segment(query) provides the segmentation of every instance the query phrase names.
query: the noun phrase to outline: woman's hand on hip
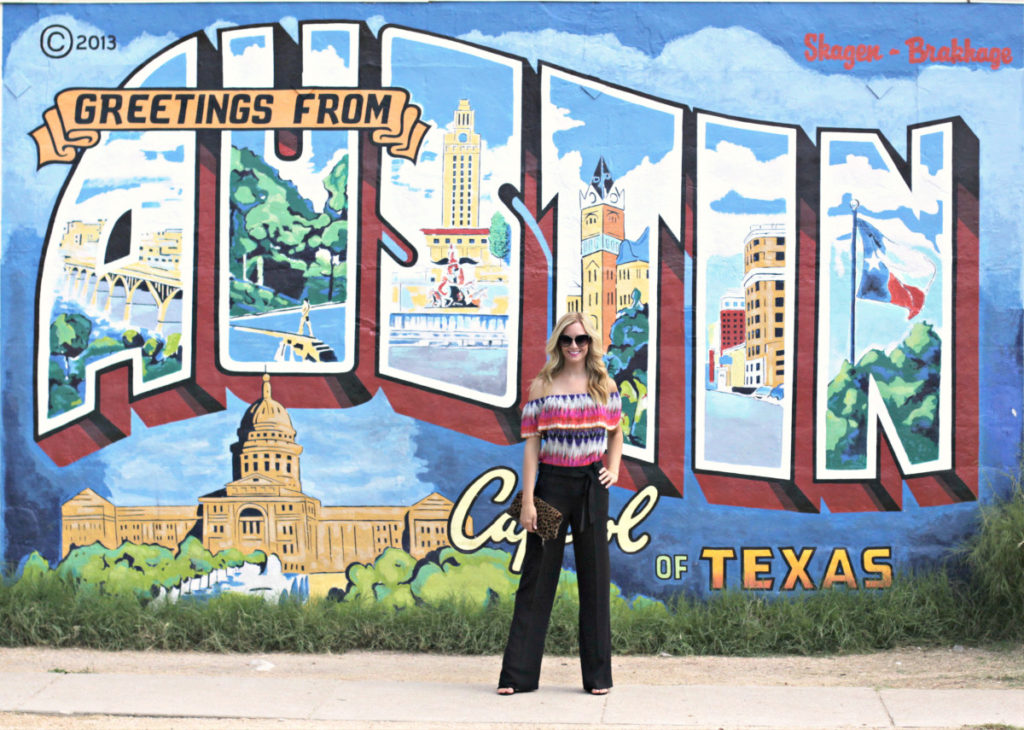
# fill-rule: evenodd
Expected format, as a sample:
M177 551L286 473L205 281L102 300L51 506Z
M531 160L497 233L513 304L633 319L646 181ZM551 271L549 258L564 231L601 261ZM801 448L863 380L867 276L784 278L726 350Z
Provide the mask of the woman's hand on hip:
M618 471L611 471L605 467L602 466L599 472L599 480L604 487L607 488L615 484L618 479Z
M537 513L535 505L524 501L520 515L520 524L529 532L534 532L537 528Z

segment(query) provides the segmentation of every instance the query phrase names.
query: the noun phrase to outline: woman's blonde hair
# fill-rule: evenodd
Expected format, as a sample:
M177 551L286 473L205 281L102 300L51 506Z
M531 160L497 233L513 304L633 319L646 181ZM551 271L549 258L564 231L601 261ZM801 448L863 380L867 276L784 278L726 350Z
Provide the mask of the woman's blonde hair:
M585 366L588 378L588 392L595 401L602 404L607 403L612 383L603 359L604 354L601 334L595 331L585 315L579 312L572 312L564 315L557 321L546 344L547 360L535 379L535 384L542 385L541 390L547 393L554 377L558 375L565 366L565 359L558 341L565 329L575 323L581 324L590 339Z

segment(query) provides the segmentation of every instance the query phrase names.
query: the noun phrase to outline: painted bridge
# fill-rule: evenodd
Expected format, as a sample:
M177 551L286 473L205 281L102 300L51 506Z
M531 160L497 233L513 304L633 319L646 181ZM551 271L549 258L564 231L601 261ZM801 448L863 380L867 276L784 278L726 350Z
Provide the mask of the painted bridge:
M94 260L66 256L64 263L64 296L107 313L114 319L131 320L132 307L138 293L143 290L151 296L157 307L156 333L162 331L170 304L183 291L179 272L154 267L142 262L136 262L98 274ZM123 292L123 312L112 311L115 301L122 298L119 292Z

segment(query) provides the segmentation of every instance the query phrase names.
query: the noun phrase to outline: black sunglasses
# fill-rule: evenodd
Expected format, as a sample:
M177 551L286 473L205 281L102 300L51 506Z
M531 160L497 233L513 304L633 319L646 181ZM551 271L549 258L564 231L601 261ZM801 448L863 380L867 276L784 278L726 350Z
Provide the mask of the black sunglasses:
M574 343L577 347L581 347L585 345L589 345L591 341L591 337L586 334L577 335L575 338L568 335L563 334L558 337L558 344L563 347L567 347Z

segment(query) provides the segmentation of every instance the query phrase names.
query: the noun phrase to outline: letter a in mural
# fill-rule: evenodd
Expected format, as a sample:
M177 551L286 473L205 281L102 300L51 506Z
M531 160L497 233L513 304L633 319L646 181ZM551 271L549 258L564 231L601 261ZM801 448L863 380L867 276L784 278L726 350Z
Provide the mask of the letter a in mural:
M191 370L193 330L194 174L196 155L195 135L185 131L100 132L97 144L81 153L55 208L46 241L45 263L39 276L38 329L40 333L36 353L36 422L42 435L76 420L95 408L97 371L117 363L131 363L131 391L139 395L187 378ZM198 42L195 37L175 45L149 60L124 81L127 88L175 87L194 88L197 82Z

